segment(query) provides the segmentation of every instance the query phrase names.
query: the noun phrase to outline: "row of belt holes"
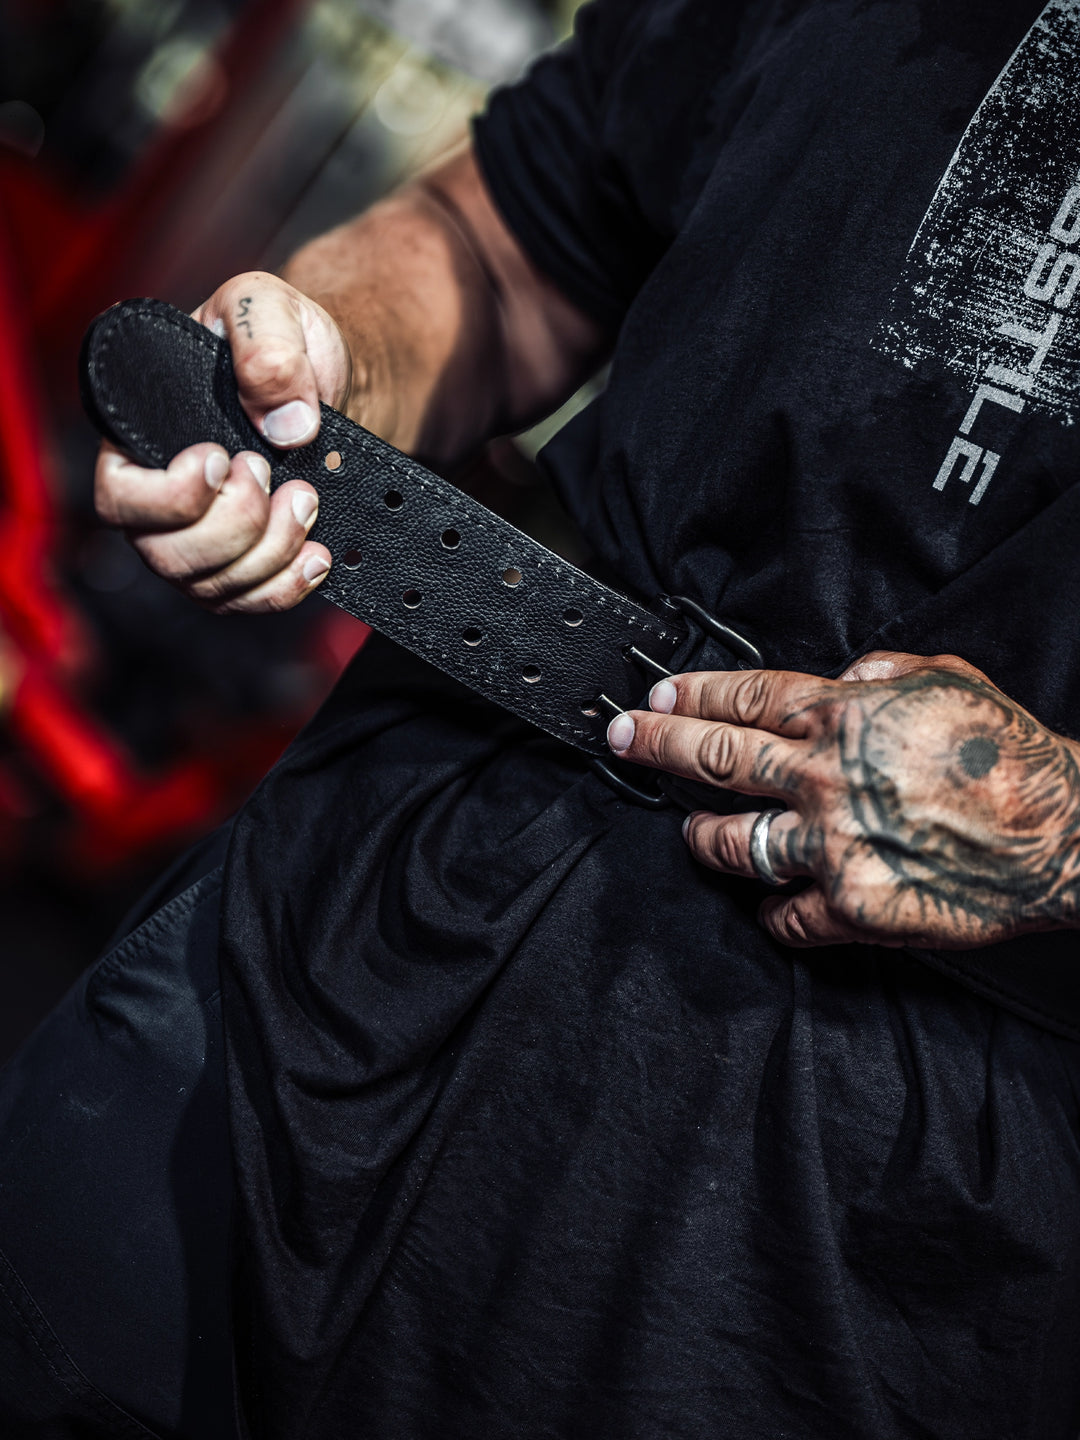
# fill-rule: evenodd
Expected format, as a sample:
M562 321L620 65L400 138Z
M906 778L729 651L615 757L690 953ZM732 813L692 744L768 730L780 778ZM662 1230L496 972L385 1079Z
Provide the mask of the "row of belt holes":
M441 541L444 548L452 550L460 546L461 534L452 527L442 532ZM463 642L471 647L479 645L484 637L480 627L468 626L462 633ZM406 608L413 609L418 608L422 601L422 596L416 589L410 588L403 592L402 601ZM575 607L569 607L563 611L563 620L568 626L575 627L582 623L583 613ZM357 569L362 562L362 553L357 549L351 549L344 554L342 562L346 568ZM404 497L397 490L388 490L384 496L384 502L391 511L400 508L404 502ZM503 583L515 588L522 580L522 573L515 567L509 567L502 572ZM538 666L530 665L523 668L521 677L528 683L537 683L541 678L541 672ZM336 452L330 452L326 458L327 469L337 469L341 463L341 456ZM583 706L583 713L589 713Z
M462 638L467 645L474 647L480 644L484 634L479 627L471 626L463 631ZM442 533L441 542L446 549L456 549L460 543L460 533L451 528ZM573 606L563 611L563 619L568 626L575 627L583 621L583 614ZM404 497L396 490L388 490L384 496L384 503L392 510L400 508ZM511 566L502 573L502 580L509 586L516 586L522 579L521 571ZM343 558L344 565L351 569L358 568L362 561L361 552L353 549L346 552ZM404 592L402 598L407 608L417 608L421 602L421 596L414 588ZM537 666L525 666L521 676L527 683L536 683L542 676ZM339 452L330 451L325 458L326 467L331 470L337 470L343 462ZM595 701L587 700L580 707L583 715L594 719L599 713L599 708Z

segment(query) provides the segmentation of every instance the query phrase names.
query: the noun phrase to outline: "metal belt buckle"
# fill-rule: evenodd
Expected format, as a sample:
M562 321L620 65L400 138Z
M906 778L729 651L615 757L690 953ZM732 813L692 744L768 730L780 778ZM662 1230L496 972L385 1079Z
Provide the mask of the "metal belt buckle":
M764 659L759 649L742 634L718 619L698 603L685 596L658 596L658 604L687 616L705 635L716 640L738 658L738 669L765 669ZM591 763L592 769L617 796L654 811L668 808L674 803L658 781L652 789L643 789L621 774L608 761L596 758ZM623 650L624 657L636 664L651 684L674 673L632 645ZM595 703L609 713L611 718L624 712L623 708L605 694L599 694ZM636 770L643 768L624 763L626 768Z

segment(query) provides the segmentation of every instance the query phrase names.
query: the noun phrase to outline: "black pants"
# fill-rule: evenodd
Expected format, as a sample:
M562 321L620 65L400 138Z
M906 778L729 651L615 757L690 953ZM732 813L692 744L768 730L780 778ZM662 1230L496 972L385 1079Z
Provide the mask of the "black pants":
M217 968L221 865L227 837L219 834L163 881L123 934L0 1074L0 1440L98 1440L102 1437L163 1437L167 1440L236 1440L229 1310L232 1189ZM1031 1155L1023 1190L1047 1211L1062 1272L1055 1277L1033 1249L1023 1283L1060 1300L1060 1314L1039 1317L1047 1335L1075 1333L1072 1152L1043 1156L1034 1127L1031 1146L1019 1152L1013 1139L1000 1156ZM911 1253L912 1295L934 1297L934 1286L959 1270L948 1247L958 1247L966 1223L944 1216L944 1228ZM949 1097L920 1069L913 1079L910 1118L939 1183L938 1152L926 1145L920 1096L932 1097L938 1129L949 1120ZM1049 1412L1067 1414L1076 1392L1075 1368L1067 1358L1034 1379ZM941 982L927 975L934 994L907 1009L913 1034L923 1016L962 1055L963 1035L947 1037L948 1006L937 1007ZM830 989L825 975L819 988L821 1030L857 1036L847 1000L838 1024L828 1008L846 988ZM996 1220L972 1202L966 1253L979 1258L979 1236L994 1241ZM398 1342L379 1350L387 1373L395 1366L404 1392L417 1351ZM373 1429L351 1413L349 1426L324 1430L326 1440L361 1432L389 1440L404 1432L377 1422ZM1018 1021L1005 1024L1032 1075L1043 1075L1032 1058L1062 1046L1027 1044ZM1051 1052L1045 1106L1050 1120L1061 1095L1073 1094L1072 1068L1056 1082ZM863 1207L863 1250L891 1262L897 1248L891 1231L879 1252ZM764 1222L805 1211L804 1197L793 1192ZM1003 1069L993 1084L1011 1108L1011 1072ZM438 1410L422 1433L451 1433L446 1416ZM901 1174L890 1183L899 1203L912 1203ZM972 1269L972 1314L986 1313ZM788 1254L788 1231L774 1228L772 1246ZM765 1302L753 1293L747 1301L748 1326ZM796 1345L812 1355L812 1341L792 1325ZM942 1414L942 1433L959 1433L954 1417ZM1017 1085L1017 1114L1028 1114L1023 1086ZM1045 1348L1056 1357L1070 1348L1068 1338ZM889 1356L879 1332L867 1350ZM1065 1126L1048 1122L1048 1146ZM819 1418L809 1421L807 1433L825 1433ZM938 1433L925 1413L919 1433ZM955 1339L965 1323L962 1317L945 1332ZM382 1402L389 1410L393 1390L383 1383ZM604 1393L588 1397L602 1415ZM863 1306L869 1327L882 1317ZM436 1325L447 1312L429 1304ZM970 1364L970 1342L956 1365ZM910 1043L904 1054L930 1056ZM1005 1292L1000 1273L987 1283ZM824 1065L816 1083L830 1083Z
M217 965L218 904L226 834L219 832L165 877L115 943L0 1073L0 1435L5 1440L89 1440L93 1437L151 1436L230 1440L236 1435L228 1306L232 1193Z

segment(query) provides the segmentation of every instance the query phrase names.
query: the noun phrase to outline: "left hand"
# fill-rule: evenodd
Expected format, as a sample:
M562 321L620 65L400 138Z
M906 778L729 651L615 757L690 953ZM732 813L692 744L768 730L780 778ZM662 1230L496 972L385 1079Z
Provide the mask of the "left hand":
M650 694L651 711L616 717L608 731L614 753L631 761L787 805L771 824L768 858L780 878L810 877L813 883L797 894L772 896L760 908L763 926L780 942L803 947L848 942L970 948L1029 931L1080 926L1080 745L1051 732L968 663L951 656L925 657L880 653L865 657L837 681L781 671L703 672L660 681ZM683 834L698 861L718 871L754 877L748 842L758 812L722 816L703 811L689 815Z
M307 538L316 520L319 496L314 486L301 479L288 479L270 496L270 466L260 453L244 450L231 457L220 445L204 442L185 448L163 469L142 468L105 441L100 448L94 499L101 519L122 528L148 567L215 613L276 611L293 607L325 579L332 563L328 548ZM319 427L320 399L340 408L348 399L352 373L350 353L334 320L323 308L275 276L251 271L224 284L194 313L194 318L229 340L240 402L253 424L282 454L312 441Z

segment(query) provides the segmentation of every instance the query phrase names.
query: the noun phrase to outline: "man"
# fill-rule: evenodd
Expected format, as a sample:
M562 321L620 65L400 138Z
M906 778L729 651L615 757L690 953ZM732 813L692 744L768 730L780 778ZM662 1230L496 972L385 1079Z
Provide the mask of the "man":
M743 673L715 640L608 731L615 754L751 798L745 813L696 808L687 819L626 804L568 752L380 641L368 647L325 709L219 840L165 884L134 931L14 1067L4 1090L4 1173L30 1177L0 1208L13 1294L42 1317L23 1321L89 1433L125 1433L117 1405L154 1430L207 1435L220 1420L226 1330L233 1336L242 1421L255 1436L504 1437L1070 1437L1077 1431L1080 1294L1075 940L1080 844L1077 698L1074 294L1080 274L1080 14L1072 3L603 0L583 11L575 43L493 101L470 151L294 257L281 278L245 274L216 291L197 317L229 338L247 414L284 451L314 439L322 398L415 455L444 466L552 408L611 350L608 391L548 449L548 465L604 567L628 593L686 593L752 636L770 669ZM149 473L106 448L98 468L98 504L157 570L219 610L289 606L318 585L332 557L309 536L318 495L299 481L266 495L265 463L202 444ZM62 1225L25 1136L47 1134L51 1156L112 1138L127 1123L122 1209L107 1186ZM93 1329L50 1278L42 1236L82 1262L114 1322ZM235 1310L228 1322L211 1297L222 1289L225 1151L236 1166ZM228 1057L230 1139L213 1045L218 964ZM78 1090L89 1052L111 1077L107 1098ZM148 1356L135 1378L108 1337L119 1330ZM763 898L752 880L803 885Z

